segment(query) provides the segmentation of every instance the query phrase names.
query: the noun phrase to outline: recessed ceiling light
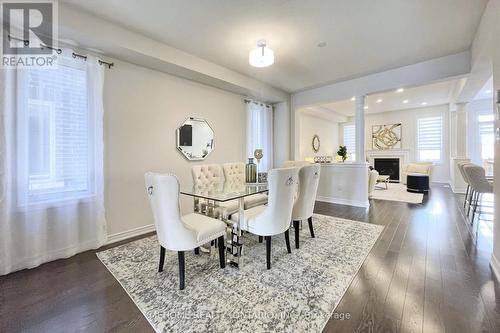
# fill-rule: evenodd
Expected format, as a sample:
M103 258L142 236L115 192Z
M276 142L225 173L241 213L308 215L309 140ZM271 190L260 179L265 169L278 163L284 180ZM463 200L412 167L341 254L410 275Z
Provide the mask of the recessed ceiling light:
M322 48L323 47L327 46L327 43L323 41L323 42L318 43L317 46L318 47Z
M421 105L427 105L429 103L425 102L422 102Z
M377 98L376 103L380 103L384 100L381 99L378 99Z
M405 104L408 104L409 102L409 100L403 100L404 105Z
M489 94L493 91L489 90L484 91L485 94Z
M368 108L368 106L364 106L364 109L367 110Z
M404 91L404 89L402 88L400 88L395 91L398 93L400 93Z
M357 98L353 97L352 96L351 101L355 101L356 99Z

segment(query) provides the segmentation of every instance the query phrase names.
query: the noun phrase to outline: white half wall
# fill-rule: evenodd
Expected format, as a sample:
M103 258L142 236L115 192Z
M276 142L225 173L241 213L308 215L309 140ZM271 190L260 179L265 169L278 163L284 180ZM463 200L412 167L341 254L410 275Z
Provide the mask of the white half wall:
M307 158L312 158L316 156L335 156L338 149L339 141L339 123L319 118L310 115L300 114L300 136L299 151L300 149L299 159L304 160ZM320 140L320 148L316 154L312 148L312 139L315 134L319 136Z

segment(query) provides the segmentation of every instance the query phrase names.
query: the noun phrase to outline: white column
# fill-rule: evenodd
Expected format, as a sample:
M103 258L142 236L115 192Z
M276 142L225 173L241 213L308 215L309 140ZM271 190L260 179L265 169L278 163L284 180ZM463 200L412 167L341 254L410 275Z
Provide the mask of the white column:
M355 139L356 147L356 163L366 163L365 150L365 118L364 114L365 100L365 95L356 96L355 104L356 108L355 117L355 125L356 141Z
M458 168L458 163L465 162L471 162L467 157L467 103L458 103L450 106L450 112L450 169L450 185L454 193L465 193L467 186Z
M467 115L466 111L467 103L458 103L456 110L456 155L453 157L460 158L467 158Z

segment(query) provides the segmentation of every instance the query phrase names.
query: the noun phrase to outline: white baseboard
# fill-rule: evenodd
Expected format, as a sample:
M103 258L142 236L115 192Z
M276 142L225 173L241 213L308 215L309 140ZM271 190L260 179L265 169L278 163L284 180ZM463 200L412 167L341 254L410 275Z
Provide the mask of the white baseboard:
M345 205L360 207L365 208L369 208L370 204L368 200L364 201L351 200L345 199L336 198L321 196L317 196L316 200L318 201L331 203Z
M117 242L137 236L147 233L155 231L155 227L154 224L151 224L147 225L128 230L117 233L110 235L108 235L105 245L111 244Z
M500 263L497 259L494 254L493 254L490 261L490 267L491 267L493 272L496 277L497 281L500 281Z

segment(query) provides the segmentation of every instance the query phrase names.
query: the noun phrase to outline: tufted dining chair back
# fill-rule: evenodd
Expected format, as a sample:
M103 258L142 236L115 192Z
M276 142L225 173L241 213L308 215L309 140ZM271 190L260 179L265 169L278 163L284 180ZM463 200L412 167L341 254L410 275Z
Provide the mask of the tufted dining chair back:
M224 183L224 176L222 168L219 164L209 164L205 165L196 165L191 168L192 172L193 184L195 188L200 189L217 186Z
M171 174L162 174L149 172L145 174L145 182L150 204L153 214L158 240L163 247L170 250L178 251L179 249L183 250L196 242L196 238L193 232L186 227L181 218L179 198L179 183L177 177Z
M236 162L232 163L227 163L223 164L223 169L225 180L231 183L241 184L245 183L245 164L242 162Z
M314 206L320 177L320 164L312 164L310 165L302 166L299 171L299 193L293 208L292 220L303 220L307 219L313 215Z

